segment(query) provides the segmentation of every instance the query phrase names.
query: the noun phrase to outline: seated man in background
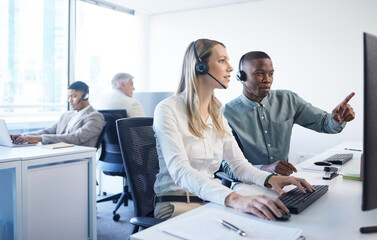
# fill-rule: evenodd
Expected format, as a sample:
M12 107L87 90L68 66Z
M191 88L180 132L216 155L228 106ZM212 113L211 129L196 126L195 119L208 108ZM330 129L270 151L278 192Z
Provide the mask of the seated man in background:
M256 167L269 172L274 172L283 175L289 175L297 171L295 167L288 162L288 156L293 125L298 124L304 127L318 132L327 133L338 133L342 131L346 123L353 120L355 116L353 109L348 103L355 93L350 94L333 110L331 114L313 106L301 98L295 93L288 90L276 90L270 91L273 80L274 70L271 59L266 53L257 51L244 54L240 60L237 78L244 86L242 95L226 104L223 110L225 116L236 135L246 158ZM224 160L223 167L225 172L232 177L232 171Z
M128 117L144 117L145 115L141 103L135 99L132 98L133 92L135 89L133 85L133 76L127 73L117 73L113 78L111 84L113 89L112 93L104 94L98 103L95 105L97 109L101 110L122 109L126 109Z
M71 84L68 88L68 100L72 110L65 113L60 117L60 120L51 127L45 129L27 133L12 135L11 136L14 143L35 143L42 142L42 144L49 144L61 142L71 143L71 144L95 147L96 143L104 125L104 119L103 115L95 110L90 104L88 99L89 87L84 82L78 81Z

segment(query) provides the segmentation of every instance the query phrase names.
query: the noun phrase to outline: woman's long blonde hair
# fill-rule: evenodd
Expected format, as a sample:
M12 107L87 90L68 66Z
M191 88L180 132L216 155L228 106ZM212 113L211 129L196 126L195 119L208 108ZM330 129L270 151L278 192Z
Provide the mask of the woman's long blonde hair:
M184 94L186 105L186 111L188 118L189 129L192 134L200 138L204 138L203 132L209 128L207 124L202 119L199 112L199 100L197 95L198 77L197 73L195 71L196 60L193 47L194 43L199 58L204 62L208 63L209 57L211 56L213 47L219 44L225 48L224 44L215 40L203 39L198 39L198 40L189 44L184 57L182 71L181 80L176 94ZM221 116L221 102L212 94L209 105L208 110L213 122L221 137L224 137L226 132Z

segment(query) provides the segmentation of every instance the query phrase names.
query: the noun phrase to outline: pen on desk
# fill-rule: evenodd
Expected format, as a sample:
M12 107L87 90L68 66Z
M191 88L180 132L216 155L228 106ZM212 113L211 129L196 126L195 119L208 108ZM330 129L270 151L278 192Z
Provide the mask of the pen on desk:
M224 220L218 219L218 220L221 224L227 228L236 232L240 235L244 237L246 236L246 233L242 230L238 228L230 223Z
M376 233L377 231L377 226L373 226L371 227L361 227L360 230L361 233Z
M363 150L351 148L344 148L345 150L354 151L360 151L360 152Z

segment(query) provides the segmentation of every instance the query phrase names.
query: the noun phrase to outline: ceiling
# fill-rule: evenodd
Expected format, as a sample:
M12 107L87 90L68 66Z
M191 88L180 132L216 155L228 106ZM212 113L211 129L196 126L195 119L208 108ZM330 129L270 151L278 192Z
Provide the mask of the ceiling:
M256 1L261 1L259 0L108 0L108 2L115 3L124 7L128 8L145 13L145 14L152 15L170 13L174 12L192 10L206 8L221 6L240 3Z

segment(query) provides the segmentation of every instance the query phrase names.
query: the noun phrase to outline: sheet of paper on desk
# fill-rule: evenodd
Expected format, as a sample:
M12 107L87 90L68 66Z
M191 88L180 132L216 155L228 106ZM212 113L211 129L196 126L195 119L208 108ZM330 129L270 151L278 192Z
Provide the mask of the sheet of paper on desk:
M76 146L73 144L71 144L63 142L58 142L60 143L50 144L40 146L43 148L52 149L58 149L63 148Z
M324 166L319 166L315 165L312 163L305 166L302 166L299 170L315 171L318 171L323 172L324 170ZM331 167L335 167L339 170L337 171L340 172L341 168L340 166L336 166L332 165Z
M253 217L241 216L227 212L215 209L210 209L186 218L177 220L159 228L160 230L169 235L175 236L178 239L204 239L209 240L238 239L242 240L251 239L270 239L283 240L298 239L302 233L302 229L284 227L275 225L267 221L261 220L262 221L257 220ZM244 237L239 235L234 231L228 229L221 224L217 219L221 219L229 222L245 232L248 236Z

